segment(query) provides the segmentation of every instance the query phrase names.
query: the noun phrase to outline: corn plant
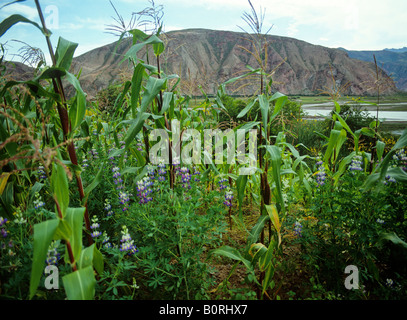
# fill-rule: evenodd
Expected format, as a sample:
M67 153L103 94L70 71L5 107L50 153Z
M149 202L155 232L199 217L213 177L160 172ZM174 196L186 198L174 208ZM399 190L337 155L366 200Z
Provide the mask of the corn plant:
M48 46L52 61L52 67L43 68L38 76L28 81L8 81L3 87L0 95L6 103L3 107L2 115L7 119L3 124L8 125L10 120L14 123L16 131L2 131L3 148L10 157L1 165L10 164L16 169L9 174L33 170L39 162L50 183L52 197L55 204L55 219L48 220L34 225L34 248L30 287L30 298L34 297L42 275L48 248L52 240L62 240L66 247L66 254L65 261L71 266L72 272L63 277L64 286L68 299L93 299L95 283L94 268L99 272L103 272L103 259L94 244L90 235L90 225L87 209L87 199L89 194L98 182L99 176L86 188L83 186L74 144L76 132L84 118L86 107L86 96L77 77L69 72L73 56L77 45L63 38L59 38L55 54L51 43L51 33L46 27L39 1L35 0L35 4L41 21L40 25L20 15L13 15L0 22L0 36L7 32L11 27L18 23L30 23L43 33ZM11 91L15 86L26 86L29 90L30 94L25 95L22 107L16 106L10 101ZM78 188L80 208L70 208L68 179L75 179ZM37 117L42 124L42 136L46 136L43 141L34 133L30 134L30 128L36 128L29 119ZM43 109L46 109L54 128L60 127L62 132L54 131L52 136L45 126ZM66 96L62 80L68 81L75 88L75 96L68 100ZM82 225L84 221L86 227L89 247L84 247L82 243ZM15 148L15 142L23 138L31 147ZM32 167L22 168L19 159L25 159L32 160L26 163ZM37 101L41 101L43 106L39 107ZM7 179L2 178L2 183L7 183ZM43 85L48 82L49 88ZM56 107L56 115L52 110Z

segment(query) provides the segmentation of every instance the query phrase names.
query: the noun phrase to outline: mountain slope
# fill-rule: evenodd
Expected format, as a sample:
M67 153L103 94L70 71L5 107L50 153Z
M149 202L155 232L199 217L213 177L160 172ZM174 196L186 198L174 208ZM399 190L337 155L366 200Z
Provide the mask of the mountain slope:
M375 69L373 64L352 59L344 51L310 44L293 38L273 36L267 36L268 46L268 71L276 70L273 76L273 89L286 94L316 94L333 87L332 74L335 80L335 85L347 87L343 94L352 95L366 95L375 93L371 89L375 80ZM252 43L247 40L248 35L236 32L207 30L203 29L188 29L186 30L167 32L165 38L166 50L161 59L162 69L168 74L177 73L181 78L181 90L189 94L200 94L199 85L204 89L207 94L214 94L219 84L238 75L248 72L247 65L254 68L258 67L256 60L247 50L253 51ZM115 43L93 50L74 59L74 72L82 68L81 82L90 95L94 95L101 89L116 81L131 78L131 69L126 62L119 64L122 59L121 55L129 49L131 45L130 39L125 39L118 48L116 55L112 55ZM259 87L258 82L246 78L246 81L236 84L230 92L236 94L253 94ZM385 93L394 93L396 89L392 83ZM147 59L145 52L140 52L139 58ZM154 57L150 54L149 58L152 62Z
M351 58L369 62L374 62L373 54L375 56L379 67L380 67L390 75L393 79L398 89L403 91L407 91L407 52L405 48L401 49L388 49L377 51L351 51L345 50Z
M373 89L376 76L374 63L353 59L344 50L327 48L291 38L274 36L267 36L267 72L273 73L273 80L272 89L290 95L299 95L316 94L342 86L344 95L365 95L376 94ZM201 95L200 85L207 94L215 94L219 85L225 81L248 72L247 66L258 69L258 63L249 52L254 50L252 43L248 39L248 34L235 32L200 29L189 29L165 33L164 40L167 48L160 60L162 70L168 74L177 74L182 78L179 87L182 93L193 95ZM80 56L74 58L71 71L77 74L81 71L80 79L82 87L88 94L89 98L95 97L97 92L116 82L121 83L132 78L132 68L127 61L121 63L124 54L132 45L131 39L124 39L116 49L117 42L90 51ZM248 95L255 94L260 87L259 78L256 74L226 87L230 94L241 95ZM155 58L150 49L148 59L146 51L141 50L138 57L155 65ZM392 81L382 94L391 94L398 90ZM385 73L380 69L381 77L386 77Z

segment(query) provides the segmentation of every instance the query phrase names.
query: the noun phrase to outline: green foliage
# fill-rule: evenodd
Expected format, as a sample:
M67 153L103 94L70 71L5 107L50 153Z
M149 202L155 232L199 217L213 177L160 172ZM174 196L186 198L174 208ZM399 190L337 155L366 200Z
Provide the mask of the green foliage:
M12 299L100 299L210 299L214 297L246 299L279 299L283 295L302 299L377 298L397 299L406 297L407 171L407 131L392 145L382 138L375 122L359 110L336 105L327 122L305 120L300 105L279 92L273 92L271 74L266 74L265 52L257 56L260 69L249 68L247 73L222 83L212 101L203 91L204 100L198 105L192 105L191 99L178 93L179 76L166 74L158 67L166 44L160 39L161 23L149 34L137 29L124 31L120 38L132 36L132 45L123 58L135 67L132 77L99 93L96 102L90 103L80 85L80 77L68 72L77 44L59 38L53 67L44 66L33 80L21 82L0 80L0 162L2 171L0 177L0 295ZM255 165L249 175L242 175L240 170L248 165L239 159L228 162L228 150L234 148L229 139L242 129L257 131L256 139L245 144L245 151L253 149L254 154L245 154L243 160L254 160ZM227 95L226 86L248 76L261 76L259 94L245 99L235 99ZM283 287L292 258L306 270L308 286L303 296ZM361 290L348 290L343 286L344 270L349 264L359 266ZM46 289L45 265L58 266L60 290ZM206 131L220 128L230 128L208 148L195 145L196 140L204 141ZM47 29L20 16L11 16L0 23L0 35L19 22L33 24L41 30ZM155 152L164 145L168 151L168 163L157 161ZM156 64L140 60L141 49L152 50ZM74 96L66 101L63 91L63 81L70 83L75 90ZM243 283L232 282L235 275L243 269L245 274ZM225 275L217 275L219 266L231 266ZM168 140L154 136L158 129L168 135ZM374 148L364 149L364 139L371 139ZM174 149L183 146L183 156L176 158ZM189 163L184 155L208 162Z

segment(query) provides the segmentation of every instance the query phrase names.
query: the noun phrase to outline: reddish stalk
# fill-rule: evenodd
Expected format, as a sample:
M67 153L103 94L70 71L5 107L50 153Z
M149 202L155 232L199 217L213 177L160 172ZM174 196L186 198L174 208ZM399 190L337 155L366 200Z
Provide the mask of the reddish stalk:
M62 103L57 102L57 108L60 118L63 131L64 139L66 141L71 132L68 112L66 106L66 99L61 79L59 76L56 80L54 78L52 81L55 93L59 94L61 98ZM46 33L46 39L49 51L52 61L54 68L56 65L56 61L55 56L46 26L45 21L39 2L39 0L35 0L36 7L45 33ZM78 162L73 142L70 142L67 147L71 163L78 166ZM86 229L89 231L87 234L87 237L89 245L93 244L93 240L90 235L90 223L87 205L85 202L85 215L84 213ZM82 182L80 174L75 173L75 175L79 193L81 202L85 196Z

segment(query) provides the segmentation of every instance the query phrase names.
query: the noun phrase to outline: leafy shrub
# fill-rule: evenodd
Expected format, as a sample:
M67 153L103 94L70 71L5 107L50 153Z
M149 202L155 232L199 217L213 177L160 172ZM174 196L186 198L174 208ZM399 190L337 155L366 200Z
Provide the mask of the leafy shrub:
M406 297L405 281L406 269L400 267L400 261L406 261L406 248L390 248L389 243L383 246L381 240L384 235L397 234L405 241L407 217L406 185L389 178L378 192L363 192L362 188L368 175L359 167L352 164L336 185L329 171L323 173L324 179L316 186L308 216L301 221L301 237L299 241L302 245L304 257L310 268L314 269L314 275L326 290L349 297L365 297L370 295L374 297L386 297L394 299ZM354 265L359 268L361 285L364 290L348 291L343 284L343 274L347 265ZM391 279L393 284L399 290L393 290L386 286L387 279ZM394 259L395 251L399 253L398 262Z

